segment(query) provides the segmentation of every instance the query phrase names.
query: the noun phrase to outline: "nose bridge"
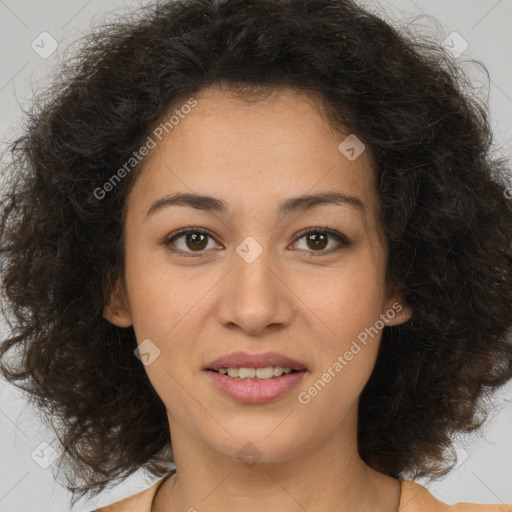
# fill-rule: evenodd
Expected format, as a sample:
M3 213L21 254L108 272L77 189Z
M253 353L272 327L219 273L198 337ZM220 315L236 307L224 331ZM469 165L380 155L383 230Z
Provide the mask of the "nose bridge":
M288 322L291 312L288 295L285 288L277 277L277 271L272 252L269 248L265 247L252 237L247 237L236 248L236 252L233 256L233 265L228 283L229 289L223 298L221 310L221 321L226 324L236 324L243 329L252 332L257 332L272 324L280 324Z
M236 254L233 258L235 279L236 283L240 289L243 288L247 292L253 290L258 293L267 293L269 287L273 287L274 283L270 282L275 279L275 274L271 271L272 259L271 252L268 246L263 246L254 237L246 237L236 248Z

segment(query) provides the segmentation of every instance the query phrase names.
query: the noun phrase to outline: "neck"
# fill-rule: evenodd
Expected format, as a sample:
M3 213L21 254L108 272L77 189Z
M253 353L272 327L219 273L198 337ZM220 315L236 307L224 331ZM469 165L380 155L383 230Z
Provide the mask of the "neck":
M257 451L258 442L246 444L244 453L258 455L252 461L235 456L231 458L221 455L192 435L190 430L173 423L171 428L176 466L176 474L169 478L160 486L154 500L151 512L195 512L206 508L211 512L238 512L245 509L254 512L266 512L277 507L282 512L324 512L334 510L338 512L359 512L376 509L382 512L398 512L400 493L399 481L375 471L366 465L358 456L355 435L350 438L342 435L321 445L313 439L308 446L295 450L293 454L275 454L272 459Z

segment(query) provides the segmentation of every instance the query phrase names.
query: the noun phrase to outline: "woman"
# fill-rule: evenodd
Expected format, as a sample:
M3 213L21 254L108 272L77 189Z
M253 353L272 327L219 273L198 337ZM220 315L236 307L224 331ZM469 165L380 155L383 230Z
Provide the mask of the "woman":
M5 376L27 390L48 416L54 414L63 447L62 467L69 470L69 487L76 495L95 494L144 466L161 480L145 492L101 510L147 512L265 510L277 506L284 511L511 511L510 505L444 505L408 477L444 474L449 468L445 454L453 434L478 428L486 392L500 387L511 378L512 346L506 341L512 326L512 208L505 181L506 165L489 154L491 136L485 110L458 89L458 70L440 48L416 44L350 1L186 0L154 4L141 18L95 32L31 118L27 133L13 145L13 184L4 201L2 226L3 290L10 306L13 335L2 344L0 356L17 347L25 357L15 365L2 365Z

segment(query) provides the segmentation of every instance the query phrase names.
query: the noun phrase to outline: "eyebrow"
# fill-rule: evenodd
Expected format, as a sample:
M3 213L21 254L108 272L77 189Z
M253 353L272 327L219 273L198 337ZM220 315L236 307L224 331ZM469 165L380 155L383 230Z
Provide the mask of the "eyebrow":
M365 207L362 201L357 197L344 194L337 192L323 192L325 193L307 194L290 198L282 202L279 206L278 213L281 218L293 212L300 212L305 211L320 205L333 204L352 207L362 214L365 214ZM178 194L166 196L156 201L151 205L146 214L146 218L168 207L176 205L192 207L201 210L214 212L220 214L228 214L229 208L226 202L220 199L211 196L192 193L178 193Z

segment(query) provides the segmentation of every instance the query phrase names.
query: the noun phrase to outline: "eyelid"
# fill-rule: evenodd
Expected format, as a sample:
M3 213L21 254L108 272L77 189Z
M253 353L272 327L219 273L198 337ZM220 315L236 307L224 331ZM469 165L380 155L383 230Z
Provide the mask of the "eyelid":
M307 235L311 233L319 233L326 234L338 241L339 246L328 250L311 251L299 251L303 253L308 253L318 257L326 256L352 245L351 240L343 234L335 230L325 227L320 226L307 228L301 231L296 235L292 244L294 244ZM171 252L184 257L199 257L205 255L208 251L184 251L180 249L172 249L170 248L174 240L190 233L196 233L203 234L210 237L218 243L214 235L208 230L204 228L199 228L189 227L177 231L164 239L163 243Z
M165 238L163 243L167 248L170 252L177 254L184 257L196 257L203 256L207 251L185 251L178 249L174 249L170 248L173 240L174 240L190 233L196 233L203 234L211 238L216 241L216 239L210 231L204 228L198 228L190 227L181 229Z
M310 227L298 233L295 238L293 244L305 236L311 233L323 233L328 235L334 238L345 247L352 245L351 240L345 235L335 230L331 229L327 227ZM335 251L341 248L336 248L325 251L308 251L306 252L318 253L319 255L324 254L329 254L334 251Z

